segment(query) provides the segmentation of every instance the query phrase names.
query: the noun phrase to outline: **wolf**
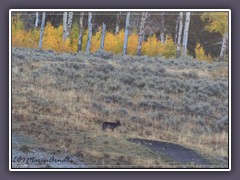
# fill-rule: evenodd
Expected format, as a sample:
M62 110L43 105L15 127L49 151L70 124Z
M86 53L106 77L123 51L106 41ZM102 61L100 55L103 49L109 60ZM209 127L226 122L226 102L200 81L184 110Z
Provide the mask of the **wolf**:
M112 129L113 132L115 128L122 125L121 124L118 120L117 122L103 122L102 127L102 131L105 131L107 128Z

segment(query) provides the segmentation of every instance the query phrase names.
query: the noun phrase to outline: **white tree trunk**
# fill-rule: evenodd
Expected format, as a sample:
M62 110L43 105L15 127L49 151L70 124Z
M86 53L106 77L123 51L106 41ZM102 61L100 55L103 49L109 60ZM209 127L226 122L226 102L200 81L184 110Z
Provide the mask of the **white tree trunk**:
M44 35L45 22L46 12L43 12L41 26L40 33L39 44L39 48L42 49L43 33Z
M68 14L68 12L64 12L63 17L63 39L65 42L68 37L69 37L71 29L73 16L73 12L69 12Z
M115 34L116 36L119 32L119 27L120 21L121 13L120 11L117 15L116 24Z
M127 12L126 21L125 31L124 38L123 54L125 56L127 53L128 37L129 26L130 16L130 12Z
M78 45L78 52L82 51L82 44L83 30L83 22L84 12L82 12L80 13L79 26L79 30Z
M67 29L67 37L69 37L71 31L73 16L73 12L69 12L68 16Z
M177 44L178 31L179 25L180 16L178 15L176 23L175 34L174 43Z
M177 49L176 57L179 58L181 54L181 40L182 36L183 22L183 12L180 12L179 27L178 34Z
M190 12L186 12L185 27L184 26L183 41L183 46L182 53L183 51L183 56L186 57L187 53L187 49L188 35L190 20Z
M223 36L222 45L220 55L220 61L224 61L225 54L227 47L228 33L227 31Z
M104 22L102 25L102 36L100 49L103 50L104 48L105 35L106 31L106 25Z
M165 12L162 12L161 19L161 26L160 39L163 44L165 41L165 21L164 23L165 19L164 18Z
M38 26L39 18L39 14L40 13L36 12L36 17L35 24L35 28L39 27Z
M63 40L66 41L67 37L67 22L68 12L64 12L63 15Z
M93 13L89 12L88 17L88 36L86 49L86 53L90 53L91 40L92 36L92 21L91 23L92 19L92 14Z
M140 28L138 36L138 42L137 51L137 55L140 56L141 54L142 44L144 37L144 33L146 20L148 15L148 12L142 12L142 14Z

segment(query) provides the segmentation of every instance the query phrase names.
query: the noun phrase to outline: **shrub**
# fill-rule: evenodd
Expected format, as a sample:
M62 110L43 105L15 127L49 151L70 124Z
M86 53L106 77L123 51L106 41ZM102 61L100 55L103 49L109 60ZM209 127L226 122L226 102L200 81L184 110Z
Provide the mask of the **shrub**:
M147 113L147 117L148 116L153 120L159 120L164 118L165 117L164 112L160 111L151 111Z
M57 28L55 28L48 22L45 28L43 40L43 49L52 49L58 52L73 52L73 50L70 45L70 40L68 37L65 42L64 40L63 42L62 36L63 32L63 28L64 27L60 26Z
M170 39L169 36L165 42L164 47L163 45L162 56L165 57L167 59L171 58L176 57L176 46L173 41L171 37Z
M187 104L185 105L185 109L186 111L197 115L204 116L210 116L212 114L213 110L211 105L207 102L200 102L202 101L198 102L194 104Z
M118 47L121 43L118 40L120 39L120 35L116 36L112 33L110 32L106 32L105 40L104 49L105 51L114 53L116 54L120 53L122 49L120 51L120 48Z
M166 108L166 106L162 103L158 101L154 100L144 99L140 101L139 104L140 107L149 108L153 109L154 110L162 110Z
M125 73L121 75L119 79L120 79L120 82L121 80L124 84L128 84L129 85L133 84L133 83L135 79L135 78L132 74L128 73Z
M105 107L101 104L97 103L93 103L92 106L93 109L98 111L102 111Z
M137 48L138 42L138 34L136 33L132 33L129 37L128 42L127 53L130 55L136 55Z
M225 116L223 117L217 122L214 130L217 132L224 132L222 131L228 132L228 125L229 121L228 120L228 116Z
M212 58L209 53L206 57L205 52L203 48L200 44L201 43L197 43L196 47L195 48L196 58L201 61L202 59L202 61L206 61L210 62L212 59Z
M92 36L91 43L91 52L95 52L100 49L101 35L101 30L100 30L96 32L95 35Z
M191 71L187 73L185 72L182 73L183 76L189 78L198 79L199 77L197 72L195 71Z
M97 50L93 55L97 57L99 57L105 59L109 59L114 55L111 53L107 52L103 50Z
M121 116L124 116L128 114L128 113L127 109L123 108L122 108L118 110L120 111L119 112Z
M144 55L153 56L161 55L163 51L163 45L160 40L159 42L156 37L156 35L154 35L149 37L148 38L146 42L143 42L142 47L142 52Z
M70 45L72 48L72 52L77 52L78 42L79 30L78 25L79 27L78 23L74 22L72 26L70 35L69 37L70 41Z

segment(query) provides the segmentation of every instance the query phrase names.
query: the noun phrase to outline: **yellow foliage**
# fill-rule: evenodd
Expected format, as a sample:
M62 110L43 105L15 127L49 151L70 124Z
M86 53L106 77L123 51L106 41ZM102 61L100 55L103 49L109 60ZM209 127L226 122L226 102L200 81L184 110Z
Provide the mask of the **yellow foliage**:
M206 61L211 62L212 60L212 58L210 54L209 53L206 57L205 52L203 48L200 44L201 43L197 43L196 47L195 48L196 58L201 61Z
M62 26L57 27L59 28L55 28L49 23L47 23L44 31L43 42L43 49L50 49L54 50L58 52L72 52L76 51L76 46L71 46L69 37L65 42L62 39ZM12 31L12 45L16 47L38 48L38 43L39 39L40 31L39 29L35 29L27 31L17 28L13 28Z
M77 38L72 39L72 42L70 37L70 39L70 44L72 53L73 52L77 52L78 44L78 38Z
M25 40L24 40L26 36L26 32L23 30L19 30L15 31L15 28L12 33L12 45L16 47L21 47L23 43Z
M125 35L124 29L120 29L122 30L118 33L117 38L117 45L116 50L118 54L122 53L123 49L124 39L124 33Z
M16 47L24 47L33 48L37 48L38 44L37 43L39 39L39 30L35 29L27 31L24 30L24 24L19 17L17 21L16 22L16 18L14 24L12 21L12 45ZM13 17L12 20L13 22Z
M132 55L136 55L137 48L138 42L138 34L136 33L134 33L130 35L128 40L127 53L128 54Z
M57 51L59 50L59 36L58 32L61 30L62 30L62 26L58 26L60 27L57 29L56 30L53 26L52 27L50 23L47 23L46 27L45 28L43 39L43 49L53 49ZM59 31L57 30L59 29Z
M143 42L143 45L142 50L143 54L151 56L155 56L160 55L164 56L166 58L175 57L176 55L176 47L172 39L173 38L171 38L167 36L165 43L160 42L162 41L157 40L156 35L153 35L148 38L147 42Z
M117 54L121 54L123 50L124 36L124 31L123 29L116 35L111 32L106 32L105 38L104 49L106 51L111 52ZM136 33L134 33L130 35L128 39L128 48L127 50L128 54L134 55L136 54L138 39L138 34ZM94 52L100 48L101 36L101 29L92 37L91 46L91 52Z
M100 33L102 33L100 29L93 37L92 35L91 43L91 47L90 51L93 52L94 52L100 49L101 37L102 34Z
M37 29L33 29L28 31L26 39L27 39L27 43L26 41L25 43L28 48L38 48L38 44L40 31Z
M104 46L104 50L110 52L117 54L119 52L117 51L118 49L116 48L118 44L117 38L118 40L117 35L116 37L113 33L109 32L106 32L105 42Z
M154 36L150 36L146 42L143 42L142 49L142 54L146 55L153 56L161 55L163 51L163 46L162 42L157 40L156 35L152 35Z
M63 32L63 28L61 24L58 28L55 28L48 22L45 27L43 39L43 49L50 49L54 50L58 52L76 52L77 50L79 29L77 23L73 24L72 30L69 38L64 42L62 38ZM39 28L27 31L24 30L24 24L19 18L18 21L13 24L12 29L12 45L17 47L21 47L38 48L38 44L40 32ZM152 56L163 55L167 58L175 53L175 45L171 39L167 40L165 44L163 44L159 41L157 39L155 35L149 37L147 42L143 42L142 54ZM106 33L104 50L117 54L121 54L123 50L124 36L124 29L121 29L119 33L116 36L114 33L108 32ZM128 42L128 48L127 52L131 55L135 55L136 53L138 41L138 36L137 32L133 32L129 37ZM91 52L95 52L100 48L101 36L101 29L92 36L91 43ZM86 29L83 34L82 43L82 50L85 51L88 36L88 32Z
M173 40L171 40L173 39L167 36L166 40L163 46L162 54L165 58L169 58L177 56L176 55L176 45L175 45Z
M49 23L48 22L45 28L43 40L43 49L50 49L54 50L58 52L73 52L73 50L71 46L70 45L70 38L67 38L66 41L63 41L62 37L63 33L63 27L61 25L57 28L55 28Z
M208 20L208 24L205 26L205 30L212 32L218 32L222 34L220 35L224 35L224 33L228 31L228 12L205 12L201 17L202 20Z
M72 30L70 36L64 42L62 37L63 35L63 28L61 24L58 28L53 27L49 21L45 27L43 39L43 49L49 49L53 50L57 52L77 52L79 29L77 23L73 24ZM38 44L40 32L39 28L27 31L25 31L23 23L19 20L12 28L12 45L16 47L21 47L38 48ZM175 56L175 45L170 37L163 45L160 40L159 42L155 35L149 37L147 42L143 42L142 49L142 54L151 56L162 55L166 58L170 57ZM124 37L124 29L121 29L117 35L111 32L106 32L104 50L116 54L122 54L123 49ZM138 40L138 36L137 32L133 32L129 37L128 42L128 46L127 53L131 55L136 55ZM102 34L101 29L92 36L91 43L91 47L90 51L93 52L97 51L100 47L101 37ZM83 34L82 43L82 51L85 51L88 35L88 30L85 30Z
M83 34L82 41L82 51L85 51L86 50L86 46L88 37L88 30L85 30Z

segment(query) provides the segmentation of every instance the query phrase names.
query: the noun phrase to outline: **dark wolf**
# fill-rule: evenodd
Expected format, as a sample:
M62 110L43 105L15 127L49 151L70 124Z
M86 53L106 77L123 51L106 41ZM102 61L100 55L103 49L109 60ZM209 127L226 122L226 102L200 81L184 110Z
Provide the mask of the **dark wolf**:
M118 120L117 122L103 122L102 126L102 130L105 131L107 128L112 129L113 132L115 128L122 125L121 124Z

